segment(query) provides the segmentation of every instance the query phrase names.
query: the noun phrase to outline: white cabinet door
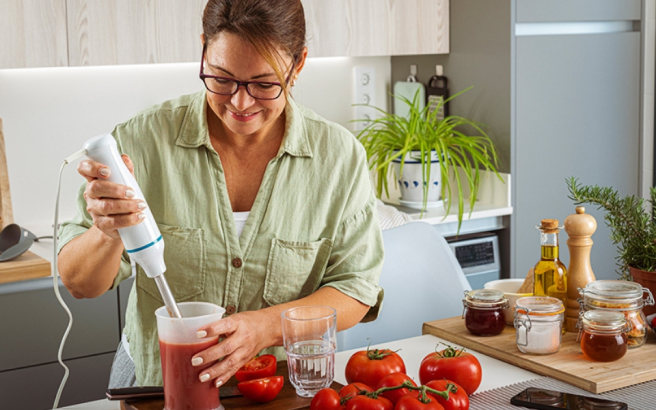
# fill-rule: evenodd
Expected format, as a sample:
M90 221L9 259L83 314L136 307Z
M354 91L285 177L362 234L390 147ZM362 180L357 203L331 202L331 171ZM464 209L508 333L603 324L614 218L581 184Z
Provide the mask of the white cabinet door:
M63 66L68 65L66 30L66 0L3 0L0 6L0 69L5 68Z

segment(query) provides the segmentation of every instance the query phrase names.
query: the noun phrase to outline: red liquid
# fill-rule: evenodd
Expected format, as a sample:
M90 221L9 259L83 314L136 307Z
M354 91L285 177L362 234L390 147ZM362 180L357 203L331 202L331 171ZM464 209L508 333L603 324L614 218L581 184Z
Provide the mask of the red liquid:
M199 377L201 371L211 365L197 366L192 366L191 361L195 354L217 344L216 340L212 340L194 344L170 344L160 340L160 349L165 397L165 410L215 410L220 408L219 392L212 381L200 382Z
M505 318L503 310L501 308L489 310L477 309L470 306L467 309L465 316L465 323L467 328L473 335L482 336L491 336L501 334L505 327Z

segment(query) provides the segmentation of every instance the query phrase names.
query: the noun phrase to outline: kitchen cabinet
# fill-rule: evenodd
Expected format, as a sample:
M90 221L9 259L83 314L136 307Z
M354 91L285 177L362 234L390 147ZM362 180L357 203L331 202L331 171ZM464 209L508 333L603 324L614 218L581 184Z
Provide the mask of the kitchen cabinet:
M66 0L67 10L69 57L69 66L190 62L200 61L201 45L199 36L202 32L201 19L206 0L160 0L156 1L142 0L118 0L104 1L82 0Z
M60 342L68 323L68 316L55 297L51 277L8 283L0 285L0 322L5 330L0 335L0 401L2 408L21 409L51 408L64 372L57 359ZM71 371L60 404L65 405L102 398L107 387L112 361L120 339L118 290L114 290L94 299L75 300L60 282L59 291L72 313L74 321L63 352L63 359Z
M369 56L423 54L443 54L449 52L449 0L339 0L328 2L324 0L303 0L307 24L307 39L310 56L317 57L342 56Z
M195 62L200 60L201 17L207 0L108 0L104 1L84 0L4 0L0 12L0 69L9 68ZM306 15L308 44L311 57L404 55L417 54L441 54L449 52L449 0L302 0Z
M5 68L60 66L68 66L66 22L66 0L3 0L0 6L0 69Z

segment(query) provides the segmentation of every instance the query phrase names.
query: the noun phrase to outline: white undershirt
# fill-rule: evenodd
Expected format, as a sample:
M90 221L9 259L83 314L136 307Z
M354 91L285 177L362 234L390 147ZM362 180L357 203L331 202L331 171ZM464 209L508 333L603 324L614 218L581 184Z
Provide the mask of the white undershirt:
M236 227L237 228L238 236L241 236L241 234L245 225L250 212L246 211L248 212L233 212L233 216Z
M243 230L247 220L250 213L249 211L245 212L233 212L233 217L237 229L238 235L240 237ZM126 352L131 360L132 358L130 352L129 343L125 334L122 334L121 341ZM133 268L134 270L134 265Z

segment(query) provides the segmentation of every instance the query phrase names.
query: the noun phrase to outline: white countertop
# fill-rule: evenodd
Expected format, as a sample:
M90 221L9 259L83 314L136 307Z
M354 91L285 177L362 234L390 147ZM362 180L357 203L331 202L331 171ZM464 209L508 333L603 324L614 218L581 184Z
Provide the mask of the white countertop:
M482 382L477 392L485 391L541 377L537 374L470 350L467 350L476 356L481 364L483 372ZM426 355L434 351L438 342L446 343L443 339L430 335L421 336L382 344L371 346L371 348L398 350L405 363L407 374L417 382L419 382L418 373L420 362ZM118 401L100 400L62 408L73 410L120 410L120 405ZM362 349L357 349L337 353L335 360L335 381L346 385L345 374L346 362L354 352ZM459 346L449 342L454 347ZM445 346L440 346L440 351Z

